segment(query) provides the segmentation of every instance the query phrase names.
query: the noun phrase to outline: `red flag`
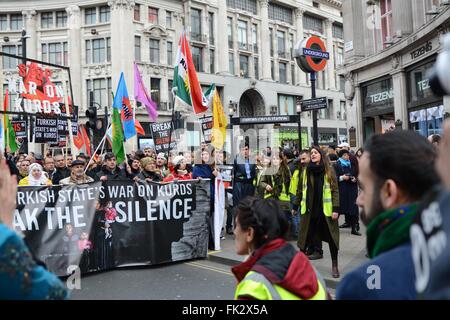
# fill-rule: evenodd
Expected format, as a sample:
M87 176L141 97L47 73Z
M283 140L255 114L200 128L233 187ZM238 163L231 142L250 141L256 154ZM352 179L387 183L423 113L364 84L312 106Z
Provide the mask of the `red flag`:
M80 125L78 125L78 130L77 135L73 137L73 139L74 145L78 148L76 149L81 149L83 147L84 143L82 135L80 128Z
M82 133L83 141L86 148L86 151L89 157L91 157L91 147L90 143L89 136L84 125L81 127Z
M184 34L183 42L183 46L185 51L185 55L187 62L187 69L190 89L192 104L195 114L203 113L208 110L208 106L202 91L197 75L190 50L188 42Z
M136 118L135 120L135 127L137 134L144 135L145 135L145 131L140 123Z

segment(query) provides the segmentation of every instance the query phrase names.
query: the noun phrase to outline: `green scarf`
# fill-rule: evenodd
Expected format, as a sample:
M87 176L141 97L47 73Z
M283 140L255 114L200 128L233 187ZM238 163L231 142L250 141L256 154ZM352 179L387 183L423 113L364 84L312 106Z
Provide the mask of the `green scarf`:
M402 206L398 208L388 210L376 217L367 227L367 246L369 257L372 258L399 245L410 241L409 232L410 227L417 212L418 203Z

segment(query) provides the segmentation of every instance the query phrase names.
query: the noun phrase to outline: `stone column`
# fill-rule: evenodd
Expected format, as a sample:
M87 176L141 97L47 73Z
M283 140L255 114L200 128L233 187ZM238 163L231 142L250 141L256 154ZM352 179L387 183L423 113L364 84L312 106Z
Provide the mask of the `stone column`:
M335 79L336 75L335 76L334 59L333 35L332 30L332 20L328 18L325 22L325 30L327 39L326 40L326 48L327 50L330 54L330 58L327 62L326 71L327 75L327 79L326 79L328 83L325 83L326 87L326 88L323 89L327 89L336 90L336 83Z
M406 74L404 70L401 69L392 74L393 87L394 95L394 107L395 121L400 120L403 122L402 129L408 129L408 122L407 97L407 85Z
M259 0L260 7L261 25L261 49L262 71L262 80L272 80L271 75L271 65L270 54L269 31L268 5L269 1L267 0Z
M31 9L26 10L22 11L24 22L24 27L26 31L26 35L29 37L26 40L27 50L26 54L28 58L36 59L38 58L37 53L37 32L36 28L37 26L36 11ZM22 56L22 52L19 52L18 55Z
M108 0L108 4L111 8L111 70L112 88L115 92L119 81L121 72L124 72L124 77L130 98L134 90L133 72L134 50L134 30L133 21L134 7L135 3L134 0ZM125 152L129 153L137 148L137 138L135 137L125 142Z
M227 10L226 1L217 1L218 5L217 24L216 41L216 50L218 54L218 68L217 73L222 74L229 74L228 59L229 48L228 44L227 23Z
M111 51L112 73L112 87L114 91L117 86L121 72L123 72L127 86L128 92L133 92L133 70L134 50L124 50L124 48L134 48L134 36L133 20L134 0L109 0L108 4L111 8Z
M83 100L82 87L83 87L82 68L84 61L82 61L81 30L81 19L80 8L75 5L70 5L66 10L68 17L68 37L69 63L71 75L74 104L80 106L79 114L84 114L85 107L87 107Z
M305 11L302 9L297 8L296 10L295 8L296 25L297 33L296 32L296 37L294 40L294 46L295 48L296 44L304 38L303 17L303 15ZM296 83L292 83L294 85L298 84L302 86L306 86L306 80L304 72L298 67L296 63L295 64L295 69Z

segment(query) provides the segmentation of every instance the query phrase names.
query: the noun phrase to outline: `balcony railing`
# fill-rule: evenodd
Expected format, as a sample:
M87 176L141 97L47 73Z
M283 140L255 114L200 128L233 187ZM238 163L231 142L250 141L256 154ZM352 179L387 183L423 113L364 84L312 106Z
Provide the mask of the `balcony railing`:
M238 44L239 50L243 50L247 51L248 49L248 44L246 43L238 42Z
M202 39L202 34L200 33L191 32L191 40L194 41L200 41L201 43Z

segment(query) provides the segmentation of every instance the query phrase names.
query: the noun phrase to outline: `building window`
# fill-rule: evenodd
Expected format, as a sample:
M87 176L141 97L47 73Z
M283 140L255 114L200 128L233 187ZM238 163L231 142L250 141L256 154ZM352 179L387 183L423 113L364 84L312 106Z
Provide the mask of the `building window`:
M391 0L381 0L380 2L381 14L381 24L382 34L383 48L385 48L390 44L385 42L389 42L392 41L393 30L392 17L392 9Z
M276 20L284 22L291 24L293 24L293 12L291 8L286 7L276 4L270 2L269 5L268 9L268 13L269 19L274 20Z
M294 36L293 34L289 34L289 48L290 56L291 60L294 60Z
M41 15L41 28L45 29L48 28L52 28L53 26L53 12L42 12Z
M232 18L228 17L227 20L227 25L228 43L229 49L232 49L233 47L233 35L232 22Z
M136 21L140 21L140 4L138 4L136 3L134 7L134 20Z
M3 56L3 69L14 69L17 67L18 63L17 59L11 57ZM21 51L22 46L8 45L4 45L6 46L2 46L2 52L14 55L18 55Z
M238 20L238 45L240 50L247 50L247 22Z
M93 63L100 63L105 61L106 55L106 51L105 40L103 39L94 39L96 40L92 40L92 45Z
M107 49L106 54L107 52L107 62L110 62L111 60L111 38L107 37L109 38L106 38Z
M318 8L319 8L319 3L315 2L313 2L313 7Z
M0 17L0 30L2 31L6 31L7 29L7 15L5 14L1 14Z
M274 61L271 61L271 79L274 80L275 80L274 67Z
M100 104L100 106L106 106L107 104L107 94L108 96L107 87L107 79L95 79L94 78L93 83L94 101Z
M339 119L342 120L346 121L347 120L346 113L346 108L345 101L340 101L340 108L339 115Z
M150 90L151 94L151 98L159 107L160 103L160 83L161 79L157 78L151 78Z
M269 35L270 51L270 55L272 58L274 54L273 41L273 29L271 28L269 28Z
M234 54L230 52L229 55L229 70L230 74L234 74Z
M68 42L63 42L63 65L65 66L69 66L68 49Z
M160 62L160 44L159 40L151 39L150 40L150 62L155 64L159 64Z
M335 65L338 66L342 66L344 63L344 52L343 48L339 47L337 47L336 52Z
M282 31L277 31L277 40L278 52L278 56L281 58L286 58L285 43L285 33Z
M213 74L215 73L215 52L214 50L210 50L210 73Z
M48 62L54 64L61 65L62 57L61 43L49 43L48 46Z
M295 69L296 65L294 64L290 64L291 68L291 83L292 85L296 85L295 76Z
M254 69L255 79L259 80L259 59L256 57L254 57Z
M288 95L278 94L278 103L279 115L292 115L296 114L296 108L297 96L292 95Z
M173 63L173 43L171 41L167 41L167 63L170 67Z
M110 21L110 7L108 6L103 6L101 7L100 8L100 23L105 23Z
M95 63L99 63L110 62L111 58L111 52L110 54L111 49L110 38L100 39L86 40L86 64Z
M252 24L252 41L253 51L254 53L258 53L257 35L257 26L256 24Z
M304 14L303 17L303 23L304 29L309 30L311 30L319 33L323 33L323 23L322 19L306 14Z
M148 20L150 23L157 24L158 22L158 8L148 7Z
M95 24L96 22L96 8L86 8L85 11L85 23L86 25Z
M191 39L197 41L201 41L201 10L196 9L192 9L191 18L191 31L192 29L191 35Z
M210 45L214 45L214 14L210 12L208 14L209 32L209 41Z
M286 63L279 62L279 82L282 83L287 83L286 74Z
M139 36L135 36L135 41L134 45L135 49L135 61L141 61L141 37Z
M343 26L339 24L333 23L332 28L333 37L336 38L340 39L344 39L343 32Z
M23 27L22 19L22 14L11 14L10 17L10 30L21 30Z
M256 0L227 0L227 7L235 9L237 9L249 12L253 14L257 14L257 7Z
M60 28L67 27L67 12L65 11L57 11L56 14L56 27Z
M240 70L240 77L248 78L248 56L242 55L239 56Z
M345 86L345 77L343 76L339 76L339 90L342 92L344 92Z
M203 72L202 63L202 48L201 48L194 46L192 48L192 57L196 72Z
M172 12L170 11L166 11L166 28L172 28Z

